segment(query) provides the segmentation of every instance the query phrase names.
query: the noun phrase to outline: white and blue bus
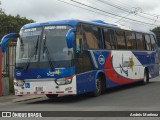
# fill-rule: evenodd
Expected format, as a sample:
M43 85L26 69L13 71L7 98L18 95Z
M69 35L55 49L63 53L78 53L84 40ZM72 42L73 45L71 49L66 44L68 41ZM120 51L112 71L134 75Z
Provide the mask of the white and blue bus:
M152 32L143 32L126 29L124 29L119 26L111 24L108 24L100 20L97 20L89 22L78 20L62 20L60 21L54 21L43 23L35 23L24 25L21 29L19 34L13 33L4 36L1 41L2 52L6 52L6 45L10 38L17 38L16 57L16 63L14 73L14 85L15 95L36 94L44 94L50 98L54 98L61 94L76 95L90 92L92 95L97 96L101 94L105 89L131 83L138 82L148 83L150 78L153 78L159 75L158 47L156 37Z

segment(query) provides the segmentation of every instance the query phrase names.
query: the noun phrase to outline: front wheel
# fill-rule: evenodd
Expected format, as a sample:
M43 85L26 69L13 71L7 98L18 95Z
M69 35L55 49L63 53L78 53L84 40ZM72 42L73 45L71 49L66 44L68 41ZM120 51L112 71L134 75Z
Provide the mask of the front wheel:
M47 97L52 99L53 98L57 98L58 96L58 94L46 94Z
M93 93L92 91L92 96L96 97L97 96L101 95L102 91L102 81L100 77L99 76L96 80L96 89Z
M144 78L143 82L144 84L148 84L149 82L149 73L145 68L144 74Z

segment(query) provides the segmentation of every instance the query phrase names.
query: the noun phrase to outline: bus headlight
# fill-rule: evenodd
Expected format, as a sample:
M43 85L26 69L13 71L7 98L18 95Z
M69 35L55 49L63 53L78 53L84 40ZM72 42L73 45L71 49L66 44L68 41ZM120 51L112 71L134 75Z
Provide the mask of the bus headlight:
M61 85L70 84L72 81L73 76L68 76L68 77L57 79L55 81L57 85Z
M20 86L20 87L24 86L25 83L23 82L25 81L14 79L14 85L16 86Z

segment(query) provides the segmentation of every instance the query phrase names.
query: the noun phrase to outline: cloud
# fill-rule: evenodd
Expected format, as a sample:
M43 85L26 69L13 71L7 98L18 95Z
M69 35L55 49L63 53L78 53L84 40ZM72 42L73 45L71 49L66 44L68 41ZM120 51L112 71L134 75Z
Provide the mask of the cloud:
M111 19L111 15L109 15L103 12L98 11L96 10L92 10L101 13L106 15L106 16L95 13L79 8L60 2L57 0L1 0L2 4L2 8L4 9L6 13L14 15L21 14L19 15L24 16L30 19L32 19L38 22L62 19L76 19L89 20L87 21L98 19L105 20L106 22L110 22L112 23L116 21L121 18L112 16L114 18L112 18ZM134 7L138 7L142 8L144 12L158 14L160 13L160 1L158 0L151 0L153 1L147 0L131 0L133 1L127 0L104 0L102 1L108 2L115 5L120 6L123 8L131 11L133 6ZM124 16L128 13L118 9L106 4L98 2L97 0L83 0L79 1L77 0L77 1L97 8L105 11L108 12L122 16ZM135 25L135 23L125 22L127 21L121 21L120 23L128 26L134 28L138 28L139 25ZM148 22L152 22L154 21L142 20L144 18L139 18L135 15L129 15L128 17L132 19L135 19L144 21ZM150 26L147 26L141 25L142 27L138 29L146 30L150 30ZM69 0L64 0L62 1L68 2L79 6L81 5L74 3ZM82 6L80 7L82 7L86 8L91 10L92 9Z

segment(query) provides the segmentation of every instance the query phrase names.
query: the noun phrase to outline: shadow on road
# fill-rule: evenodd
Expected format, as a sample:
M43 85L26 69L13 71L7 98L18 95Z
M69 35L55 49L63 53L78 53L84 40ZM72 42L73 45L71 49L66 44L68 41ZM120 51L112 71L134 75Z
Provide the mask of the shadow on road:
M55 104L53 103L58 104L62 104L79 102L91 99L96 99L99 97L91 97L90 94L82 94L80 95L75 95L77 96L71 95L61 96L57 98L51 99L39 99L38 101L38 99L35 101L30 101L26 104ZM154 81L153 81L151 82L150 83L146 85L142 85L142 83L139 83L141 82L131 84L123 85L121 86L108 89L102 94L102 96L115 93L124 91L125 90L137 88L136 89L139 87L147 87L151 85L157 84L157 80L156 82Z

